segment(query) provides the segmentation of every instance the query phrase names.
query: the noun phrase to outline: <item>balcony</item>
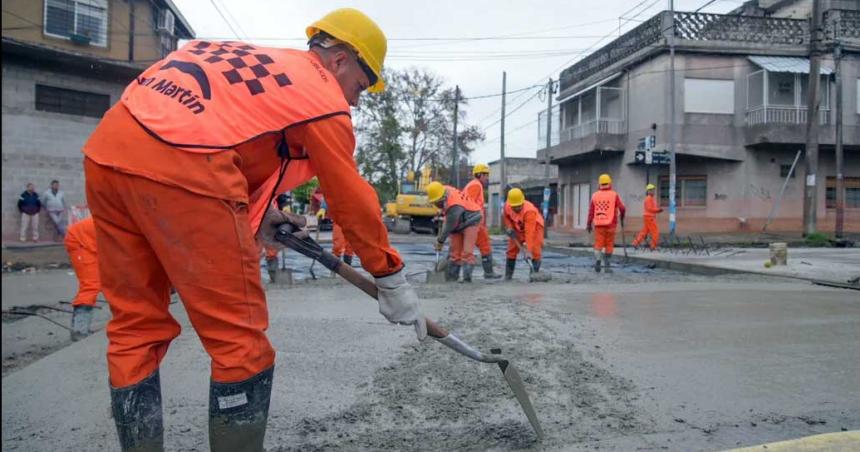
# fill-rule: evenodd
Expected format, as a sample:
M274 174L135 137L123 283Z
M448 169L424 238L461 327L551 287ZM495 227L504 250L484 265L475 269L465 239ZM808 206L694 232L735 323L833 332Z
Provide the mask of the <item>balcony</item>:
M804 107L774 106L760 106L747 110L746 115L746 122L748 126L753 126L765 124L800 125L807 125L808 109ZM819 111L820 115L820 125L827 125L829 122L829 110L823 109Z
M577 156L595 151L614 150L623 151L626 139L626 126L624 100L625 91L621 88L612 86L600 86L618 79L616 75L588 87L562 100L558 108L553 113L553 135L550 140L552 158L556 159ZM546 130L545 112L539 115L538 150L546 147Z

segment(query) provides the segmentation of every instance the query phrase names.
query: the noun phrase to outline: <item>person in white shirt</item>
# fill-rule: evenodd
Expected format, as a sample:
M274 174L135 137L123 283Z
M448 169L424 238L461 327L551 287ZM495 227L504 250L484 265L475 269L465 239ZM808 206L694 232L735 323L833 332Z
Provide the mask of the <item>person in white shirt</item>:
M61 239L65 236L65 225L64 216L67 206L64 196L64 192L59 189L59 180L53 180L50 185L50 189L44 192L42 196L42 203L50 218L54 224Z

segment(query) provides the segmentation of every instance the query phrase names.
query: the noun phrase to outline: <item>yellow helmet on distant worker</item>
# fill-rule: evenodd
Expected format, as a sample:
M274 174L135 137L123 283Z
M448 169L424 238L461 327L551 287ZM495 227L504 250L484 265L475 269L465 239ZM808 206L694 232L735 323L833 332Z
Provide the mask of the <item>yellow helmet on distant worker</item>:
M656 186L653 184L650 183L646 185L646 191L652 190L656 189Z
M516 207L520 206L524 204L525 198L524 194L522 190L518 188L512 188L508 193L507 198L507 202L512 207Z
M609 185L613 182L612 181L611 177L607 174L601 174L598 179L599 185Z
M427 185L427 190L428 200L430 203L434 203L440 200L445 194L445 190L444 185L437 181L434 181Z
M489 166L486 164L482 163L478 163L474 165L472 173L474 175L485 174L483 173L489 174L490 170Z
M374 93L381 92L386 85L382 77L382 72L384 61L387 51L387 39L385 35L376 23L361 11L351 8L341 8L330 12L320 19L308 26L306 30L306 35L309 39L322 31L350 45L376 76L377 82L369 87L368 91Z

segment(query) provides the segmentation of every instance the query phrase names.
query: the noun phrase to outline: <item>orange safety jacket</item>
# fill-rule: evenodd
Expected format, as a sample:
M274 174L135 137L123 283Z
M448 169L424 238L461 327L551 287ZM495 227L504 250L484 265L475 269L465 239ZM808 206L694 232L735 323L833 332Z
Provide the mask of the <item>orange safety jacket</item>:
M526 225L531 222L529 220L534 219L535 224L543 228L545 227L545 221L540 212L534 204L528 201L524 201L523 208L518 212L514 211L508 202L505 203L504 214L505 225L516 232L520 236L527 235L535 231L526 231Z
M621 203L617 193L611 189L601 189L592 195L589 217L589 224L593 223L594 226L608 226L616 224L615 214L617 208L625 209Z
M131 115L147 132L167 144L189 152L210 154L235 148L266 135L275 136L278 155L283 159L282 168L274 173L251 197L250 217L253 229L257 228L267 206L266 199L276 187L283 192L308 181L314 174L303 149L288 149L286 135L291 127L338 115L350 116L350 108L337 81L310 53L297 50L259 47L239 42L223 42L194 40L148 68L126 88L121 99Z
M481 207L482 219L482 223L485 223L486 219L486 213L484 210L485 203L484 202L484 188L482 183L477 179L473 179L464 187L463 194L464 197L472 201Z
M659 213L663 212L663 209L657 206L655 199L653 195L646 195L644 202L643 217L655 217Z
M464 193L453 187L445 185L446 195L447 195L445 209L445 213L454 206L462 206L466 211L479 212L482 210L482 205L466 197Z

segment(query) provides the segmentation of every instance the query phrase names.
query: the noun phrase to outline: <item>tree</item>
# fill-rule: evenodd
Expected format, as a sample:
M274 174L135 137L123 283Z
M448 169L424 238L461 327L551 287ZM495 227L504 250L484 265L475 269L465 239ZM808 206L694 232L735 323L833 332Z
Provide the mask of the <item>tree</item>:
M397 194L401 163L403 155L400 139L402 132L397 114L398 94L397 90L387 89L381 93L363 96L360 106L357 110L356 121L357 147L356 160L360 173L373 184L381 201L393 199ZM384 72L383 78L389 79L391 72Z

